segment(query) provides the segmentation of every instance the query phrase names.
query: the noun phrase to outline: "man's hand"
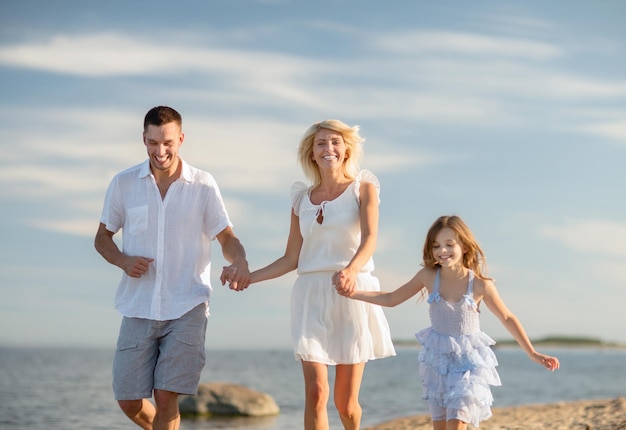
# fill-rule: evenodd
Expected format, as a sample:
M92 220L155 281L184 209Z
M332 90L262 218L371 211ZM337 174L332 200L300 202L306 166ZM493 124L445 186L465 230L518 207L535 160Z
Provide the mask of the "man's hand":
M125 256L122 261L121 267L128 276L135 278L139 278L145 274L148 270L151 264L154 260L153 258L149 258L137 256Z
M251 276L247 264L240 264L234 263L229 266L224 266L220 279L222 285L225 285L227 281L230 289L237 291L243 291L249 286L251 281Z

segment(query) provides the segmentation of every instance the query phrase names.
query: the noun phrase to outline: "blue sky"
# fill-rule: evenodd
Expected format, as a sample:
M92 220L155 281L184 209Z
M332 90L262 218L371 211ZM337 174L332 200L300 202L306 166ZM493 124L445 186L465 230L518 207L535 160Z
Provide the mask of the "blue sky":
M481 243L503 299L522 321L531 337L551 335L592 336L625 343L626 255L626 180L623 174L626 144L626 3L619 1L391 1L252 1L108 2L4 0L0 5L0 128L2 136L0 166L0 344L113 346L121 318L112 307L120 271L103 260L92 248L105 190L114 173L146 159L141 137L143 114L154 105L168 104L182 112L186 141L180 152L189 163L212 173L219 183L236 231L247 249L252 269L266 264L282 254L288 230L290 184L304 178L296 161L296 145L303 131L315 121L334 117L359 126L366 140L363 167L375 171L381 182L381 218L375 270L385 290L397 287L419 270L424 235L436 216L453 213L464 217ZM234 293L215 283L206 347L289 347L289 289L295 276L290 275ZM428 323L427 304L413 300L386 311L394 338L407 339ZM486 309L482 317L483 329L497 339L510 336ZM215 251L214 280L224 260Z

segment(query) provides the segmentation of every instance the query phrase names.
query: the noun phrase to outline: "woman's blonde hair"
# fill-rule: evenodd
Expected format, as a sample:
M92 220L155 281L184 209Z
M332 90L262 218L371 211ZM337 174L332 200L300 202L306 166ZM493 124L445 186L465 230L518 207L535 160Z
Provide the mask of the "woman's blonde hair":
M437 219L430 228L426 237L423 250L423 263L425 267L434 268L438 267L439 265L433 254L433 248L432 246L436 239L437 234L444 228L449 228L456 232L461 245L464 249L463 262L464 267L471 269L477 277L486 279L487 269L486 258L479 244L470 229L461 218L455 215L449 216L442 216Z
M321 181L321 175L317 163L312 159L313 147L315 136L318 131L324 129L332 131L341 134L346 145L346 152L343 167L343 172L346 177L352 179L356 178L359 171L359 163L363 155L362 142L365 140L358 134L359 126L355 126L351 127L339 120L333 119L327 120L315 123L309 127L303 135L300 141L298 151L298 159L304 172L305 176L311 180L314 186L319 185Z

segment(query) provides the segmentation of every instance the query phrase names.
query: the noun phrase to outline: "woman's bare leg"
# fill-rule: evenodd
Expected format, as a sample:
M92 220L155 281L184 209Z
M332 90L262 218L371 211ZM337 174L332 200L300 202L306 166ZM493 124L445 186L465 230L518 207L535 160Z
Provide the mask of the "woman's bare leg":
M352 365L337 365L334 390L334 402L345 430L358 430L360 426L362 411L359 401L359 393L363 375L365 363L360 363Z
M328 420L327 405L329 397L328 374L328 369L326 365L321 363L302 361L302 365L305 387L305 402L304 425L304 430L329 430L329 425Z

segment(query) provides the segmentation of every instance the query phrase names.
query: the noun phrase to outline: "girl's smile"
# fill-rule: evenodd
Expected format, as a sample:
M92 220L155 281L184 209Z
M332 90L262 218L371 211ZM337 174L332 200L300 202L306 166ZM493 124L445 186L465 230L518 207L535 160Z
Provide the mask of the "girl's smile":
M450 228L445 227L436 235L435 240L432 245L432 252L437 262L443 267L455 267L459 265L462 266L464 250L459 240L456 232Z

